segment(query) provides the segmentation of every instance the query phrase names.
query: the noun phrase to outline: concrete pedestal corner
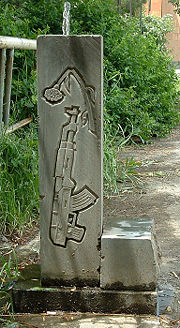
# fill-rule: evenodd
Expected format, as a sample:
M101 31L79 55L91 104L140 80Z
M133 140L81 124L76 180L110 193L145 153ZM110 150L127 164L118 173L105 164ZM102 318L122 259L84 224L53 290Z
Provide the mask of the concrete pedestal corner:
M107 223L104 230L101 241L101 254L102 258L101 263L100 286L102 289L120 290L149 291L154 291L157 287L157 282L158 266L156 244L154 240L152 229L153 224L153 220L141 219L124 219L117 218L112 218L111 222Z

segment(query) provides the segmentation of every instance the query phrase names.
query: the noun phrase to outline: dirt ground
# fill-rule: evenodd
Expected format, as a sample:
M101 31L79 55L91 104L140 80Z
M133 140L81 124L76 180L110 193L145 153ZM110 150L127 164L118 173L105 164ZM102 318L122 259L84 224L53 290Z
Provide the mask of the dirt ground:
M173 320L178 324L172 327L180 327L180 126L173 130L169 137L158 139L154 139L151 144L143 146L133 146L123 149L119 154L121 159L131 158L143 164L136 169L136 173L135 180L140 184L134 184L134 187L129 189L129 184L128 182L123 185L123 193L119 196L113 196L104 200L104 221L110 220L114 216L121 218L153 218L155 223L155 230L158 243L161 251L159 285L159 313L168 317ZM22 246L17 247L19 263L25 263L29 257L31 263L38 259L39 247L39 234L36 233L36 236ZM13 246L5 239L1 238L0 248L7 251Z
M123 194L119 197L113 197L105 199L104 208L104 216L106 220L110 220L112 216L118 216L121 218L153 218L155 223L155 230L158 243L161 251L159 284L159 288L162 292L162 296L160 304L160 312L168 314L174 318L180 318L180 129L179 125L167 138L154 139L151 144L144 146L137 146L129 147L122 151L119 155L121 159L131 158L143 164L136 170L140 185L132 190L128 189L129 185L128 183L123 186L124 190Z

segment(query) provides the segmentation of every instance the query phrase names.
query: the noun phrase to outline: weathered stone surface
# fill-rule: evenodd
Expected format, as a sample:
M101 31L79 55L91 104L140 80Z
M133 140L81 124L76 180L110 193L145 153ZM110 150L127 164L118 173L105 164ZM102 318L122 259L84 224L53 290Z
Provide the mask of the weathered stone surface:
M19 280L13 288L12 293L14 309L16 313L40 313L48 311L61 311L84 312L107 313L153 314L156 314L157 304L157 293L148 291L140 292L129 291L107 290L103 290L99 288L73 288L69 287L63 288L42 288L39 279L39 269L38 265L31 265L24 270Z
M102 36L39 36L38 41L38 97L39 119L39 143L40 165L40 194L41 202L40 209L41 231L41 273L42 283L47 286L65 285L90 286L99 286L99 278L100 256L99 243L102 227L102 104Z
M153 221L145 219L128 219L112 218L111 222L107 223L102 236L101 245L102 260L101 264L100 285L101 287L106 289L133 290L155 290L157 286L157 271L158 267L156 253L156 247L151 229Z

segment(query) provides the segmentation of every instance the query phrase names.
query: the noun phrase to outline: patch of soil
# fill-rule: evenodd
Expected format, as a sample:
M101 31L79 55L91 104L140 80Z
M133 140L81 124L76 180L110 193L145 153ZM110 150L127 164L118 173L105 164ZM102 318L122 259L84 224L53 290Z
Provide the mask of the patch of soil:
M167 306L164 311L176 319L180 317L180 126L173 130L171 135L166 138L156 139L151 144L141 147L135 146L126 148L117 155L122 159L133 157L137 161L143 164L136 170L137 176L142 185L141 188L133 188L130 193L128 183L124 183L123 188L123 194L119 197L114 197L106 198L104 204L104 217L106 221L111 220L112 216L117 216L122 219L127 218L153 218L155 223L155 229L156 235L161 251L160 275L159 280L159 289L166 291L170 299Z
M16 230L8 234L4 235L0 234L0 254L7 260L8 260L10 255L13 262L14 255L13 254L13 250L16 253L18 261L18 265L19 269L23 269L26 265L36 263L39 261L39 252L40 244L39 246L40 241L39 234L39 225L38 223L34 223L30 226L29 226L21 233ZM1 261L0 263L0 268L1 266Z

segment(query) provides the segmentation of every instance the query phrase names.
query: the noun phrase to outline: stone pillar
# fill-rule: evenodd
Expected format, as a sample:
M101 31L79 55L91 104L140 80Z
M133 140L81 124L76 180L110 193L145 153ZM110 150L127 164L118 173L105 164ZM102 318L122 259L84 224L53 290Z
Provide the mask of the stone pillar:
M102 230L102 193L103 189L102 140L103 123L102 116L102 99L103 95L102 70L102 36L39 36L38 41L38 94L39 128L40 178L41 262L41 281L44 286L99 286L100 260L100 241Z

